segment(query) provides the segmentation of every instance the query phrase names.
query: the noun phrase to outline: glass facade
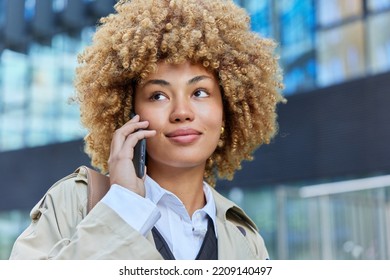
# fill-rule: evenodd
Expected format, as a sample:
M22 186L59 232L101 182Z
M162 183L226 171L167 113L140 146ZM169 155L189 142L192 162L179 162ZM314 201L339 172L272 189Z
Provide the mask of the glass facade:
M235 188L223 193L243 208L259 227L260 232L265 241L271 259L294 260L322 259L335 260L374 260L390 258L390 245L388 241L388 235L390 231L390 175L359 179L338 181L309 186L305 186L304 182L294 185L261 187L261 189Z
M317 22L318 24L316 44L317 69L317 87L323 87L372 74L390 71L389 52L389 33L388 29L390 18L390 1L386 0L351 1L345 0L317 0L317 7L318 13ZM363 9L366 2L367 9Z
M285 95L295 94L372 74L390 71L390 31L387 27L390 22L390 0L368 0L366 12L362 1L334 0L275 1L271 0L241 0L236 2L248 11L251 17L251 28L265 37L274 38L279 44L278 51L284 73ZM89 40L93 26L82 31L80 37L71 37L65 33L56 35L51 40L51 44L43 46L37 43L31 43L26 54L5 50L0 53L0 151L10 150L72 140L82 137L84 132L79 123L76 104L70 105L67 101L73 94L72 82L77 53ZM25 20L30 21L34 16L35 0L25 0ZM58 13L67 9L67 0L52 1L52 10ZM6 1L0 0L0 27L5 21Z
M74 93L73 88L73 77L76 64L77 54L82 45L82 41L61 34L53 37L51 47L37 44L30 45L28 55L6 50L1 53L1 77L0 86L1 92L0 99L2 111L0 117L0 151L10 150L37 146L78 139L82 137L84 132L79 123L78 107L74 104L70 104L69 100Z
M284 72L285 95L295 94L320 87L324 87L370 74L390 71L389 54L389 43L388 26L390 18L389 11L390 5L388 0L370 0L366 1L367 9L364 8L365 2L361 0L352 1L346 0L329 0L279 1L265 0L259 1L248 0L239 2L251 15L251 28L265 37L275 38L280 45L279 51ZM376 33L375 30L382 30Z

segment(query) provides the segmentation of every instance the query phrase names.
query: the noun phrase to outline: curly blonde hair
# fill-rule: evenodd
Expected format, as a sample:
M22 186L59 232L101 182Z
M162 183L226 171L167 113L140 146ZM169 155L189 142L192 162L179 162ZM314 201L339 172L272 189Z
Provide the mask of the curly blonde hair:
M249 25L250 19L246 11L228 0L134 0L130 1L119 1L115 6L116 12L101 19L93 38L93 43L79 55L79 65L76 70L75 86L80 107L82 125L86 127L89 133L85 138L85 151L91 158L91 164L106 174L111 142L114 131L128 121L132 107L134 83L142 80L155 71L159 60L177 64L187 61L201 64L208 70L216 73L222 89L225 121L225 132L221 135L223 145L219 145L207 162L204 177L207 182L214 186L217 177L231 180L236 170L240 169L242 160L252 160L254 150L264 143L268 143L277 131L277 120L276 107L277 103L284 100L280 92L283 87L281 70L278 64L278 57L273 53L276 46L274 41L263 38L251 31Z

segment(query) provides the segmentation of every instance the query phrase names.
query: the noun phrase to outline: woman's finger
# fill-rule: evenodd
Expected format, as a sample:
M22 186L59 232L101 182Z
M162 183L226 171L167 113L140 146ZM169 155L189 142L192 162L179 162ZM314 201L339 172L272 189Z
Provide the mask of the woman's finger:
M150 138L156 135L156 131L154 130L139 130L131 134L131 138L130 135L123 144L121 149L120 154L123 154L125 156L131 156L130 160L131 159L133 158L134 147L136 146L137 142L145 138L145 139Z
M114 153L118 153L121 150L124 143L128 137L130 135L136 131L138 130L147 128L149 124L146 120L141 122L137 121L133 119L128 122L120 128L118 129L114 132L111 144L110 152L116 154Z

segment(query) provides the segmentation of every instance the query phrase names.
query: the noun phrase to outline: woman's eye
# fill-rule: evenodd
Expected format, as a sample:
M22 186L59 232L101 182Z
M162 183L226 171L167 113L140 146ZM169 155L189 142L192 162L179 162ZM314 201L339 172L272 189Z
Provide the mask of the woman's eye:
M152 95L150 99L154 101L158 101L166 99L166 97L161 93L156 93Z
M204 98L202 97L207 97L210 95L204 90L198 89L200 90L195 91L194 96L197 97Z

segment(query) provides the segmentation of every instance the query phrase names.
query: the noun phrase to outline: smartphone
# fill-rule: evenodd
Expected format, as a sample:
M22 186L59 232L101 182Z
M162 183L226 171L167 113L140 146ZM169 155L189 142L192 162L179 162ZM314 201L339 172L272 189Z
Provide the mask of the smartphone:
M133 162L135 170L137 177L141 178L142 179L143 178L145 174L146 154L146 140L145 138L143 139L138 141L135 147L134 146ZM132 119L135 115L133 112L131 116Z

